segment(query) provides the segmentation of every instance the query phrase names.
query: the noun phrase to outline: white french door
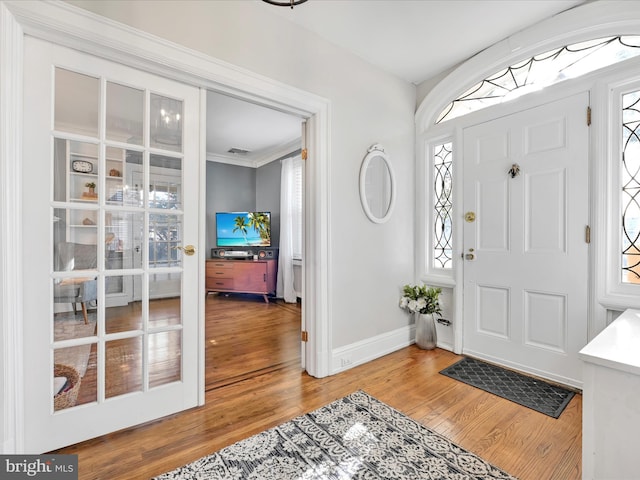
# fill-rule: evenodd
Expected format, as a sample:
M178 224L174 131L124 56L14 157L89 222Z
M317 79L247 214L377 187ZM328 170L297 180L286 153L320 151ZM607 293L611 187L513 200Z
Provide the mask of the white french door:
M587 92L471 127L464 130L464 328L463 350L469 354L575 386L581 385L581 362L576 354L587 343L588 309L588 246L585 240L585 230L588 223L588 128L586 122Z
M25 37L23 206L24 234L24 385L25 450L29 453L41 453L196 406L198 401L198 255L190 255L198 238L199 132L199 89L49 43ZM153 179L161 173L169 179L161 184ZM134 284L141 290L135 299L131 291ZM130 181L135 170L137 183Z

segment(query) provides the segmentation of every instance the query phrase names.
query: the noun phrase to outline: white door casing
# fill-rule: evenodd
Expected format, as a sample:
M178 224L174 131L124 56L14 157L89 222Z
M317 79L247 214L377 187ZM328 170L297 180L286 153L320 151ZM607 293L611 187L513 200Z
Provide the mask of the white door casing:
M471 355L574 386L581 386L581 363L576 353L587 343L588 311L588 246L585 240L585 229L588 223L588 128L586 122L587 92L463 129L464 160L463 215L473 211L476 220L465 220L463 229L464 317L463 351ZM515 163L520 172L513 177L508 172Z
M25 38L24 160L23 191L24 245L23 256L25 292L33 292L24 296L24 361L25 367L24 452L40 453L174 413L195 406L198 401L198 303L199 256L183 256L180 267L169 267L157 270L160 275L178 275L182 282L179 325L150 326L148 306L141 308L147 319L137 331L109 333L104 314L105 294L99 292L96 334L89 340L97 345L97 401L54 412L52 404L53 392L52 366L56 344L52 332L54 306L52 302L52 205L53 168L52 163L54 66L133 86L180 99L183 103L183 153L174 155L182 161L182 208L174 214L180 217L183 242L197 244L199 236L198 222L199 180L199 114L200 94L198 89L36 39ZM160 340L158 333L177 332L181 339L179 379L154 388L149 384L150 356L142 355L143 386L125 394L109 397L105 391L104 380L105 344L131 335L142 340L146 354L153 350L148 342ZM124 271L124 275L138 275L148 279L156 274L144 266ZM99 248L98 266L95 273L99 285L104 285L105 271ZM143 215L151 210L146 206L128 208ZM73 339L71 343L86 343L87 339ZM106 208L102 199L96 212ZM113 212L128 210L115 206Z

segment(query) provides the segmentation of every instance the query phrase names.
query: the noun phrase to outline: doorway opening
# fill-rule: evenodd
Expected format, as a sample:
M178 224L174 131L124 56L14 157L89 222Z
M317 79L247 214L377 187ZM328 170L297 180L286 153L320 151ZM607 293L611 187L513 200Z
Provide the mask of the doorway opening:
M210 390L274 370L301 365L300 335L302 316L302 217L292 225L285 218L291 213L286 205L290 204L302 214L302 199L303 175L297 178L299 197L286 192L289 170L283 164L300 158L302 119L296 116L208 90L206 120L206 220L205 281L206 289L205 312L205 390ZM282 283L291 274L294 294L283 295ZM291 249L280 240L284 238L297 238L297 244ZM289 269L289 274L283 275L283 269ZM293 261L284 262L284 256Z

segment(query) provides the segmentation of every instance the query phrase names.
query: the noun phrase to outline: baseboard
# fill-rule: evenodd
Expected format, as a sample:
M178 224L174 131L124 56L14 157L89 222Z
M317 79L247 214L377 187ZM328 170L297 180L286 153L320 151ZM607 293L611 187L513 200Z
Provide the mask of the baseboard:
M368 362L408 346L415 343L415 325L410 325L377 336L348 345L334 349L332 355L332 374L336 374L354 367ZM437 347L447 350L453 351L453 346L445 342L442 343L438 342Z
M411 325L364 340L348 345L334 349L332 355L332 375L365 363L400 349L408 346L414 342L414 335L415 327Z

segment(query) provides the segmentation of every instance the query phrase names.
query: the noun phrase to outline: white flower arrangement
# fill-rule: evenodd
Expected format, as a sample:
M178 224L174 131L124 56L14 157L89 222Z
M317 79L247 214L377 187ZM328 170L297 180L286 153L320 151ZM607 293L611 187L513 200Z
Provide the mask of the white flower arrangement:
M441 288L413 285L405 285L403 288L403 295L400 299L399 307L412 313L431 314L441 314L441 309L439 303L439 296L441 292Z

